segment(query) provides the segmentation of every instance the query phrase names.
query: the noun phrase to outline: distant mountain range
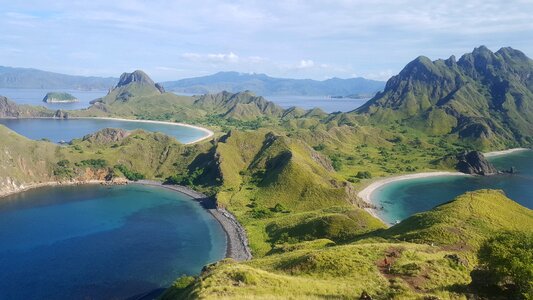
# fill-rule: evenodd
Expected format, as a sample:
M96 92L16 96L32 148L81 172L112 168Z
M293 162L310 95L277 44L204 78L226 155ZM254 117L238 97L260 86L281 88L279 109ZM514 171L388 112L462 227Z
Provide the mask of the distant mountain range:
M28 68L17 68L0 66L0 88L42 89L65 89L88 90L106 90L112 87L117 83L118 79L109 77L107 78L100 77L74 76Z
M207 76L163 82L162 85L168 90L177 92L201 94L212 93L217 93L223 91L235 93L249 90L259 95L266 96L297 95L303 96L307 95L312 96L349 96L371 97L384 88L385 82L372 80L361 78L353 78L347 79L333 78L322 81L307 79L290 79L270 77L264 74L253 74L233 72L221 72Z
M339 96L362 97L371 97L384 88L385 82L370 80L362 78L356 78L344 79L334 78L322 81L306 79L287 79L270 77L264 74L249 74L234 72L221 72L208 76L169 81L160 84L167 90L177 92L198 94L217 93L224 91L235 93L246 91L251 91L258 95L267 96L289 95L296 96ZM100 90L107 90L115 86L120 79L111 77L106 78L68 75L28 68L17 68L0 66L0 88L55 89Z

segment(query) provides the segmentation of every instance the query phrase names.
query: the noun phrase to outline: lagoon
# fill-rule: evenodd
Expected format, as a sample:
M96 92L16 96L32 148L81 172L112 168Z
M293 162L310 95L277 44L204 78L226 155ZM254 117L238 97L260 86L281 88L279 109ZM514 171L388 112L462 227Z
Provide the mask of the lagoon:
M499 170L506 170L513 166L517 169L518 174L505 174L485 177L481 176L443 176L412 179L392 182L377 189L371 195L372 202L383 209L377 211L377 215L386 222L390 224L400 221L416 213L429 210L436 206L449 201L457 196L466 192L481 189L499 189L504 191L508 197L522 205L531 209L533 208L533 151L521 151L505 155L497 156L488 158Z
M61 141L71 141L72 139L79 138L104 128L121 128L127 130L143 129L147 131L160 132L173 137L182 143L190 143L208 135L207 133L201 130L194 128L171 124L154 123L103 119L74 119L0 119L0 124L4 125L12 130L33 140L47 139L53 142L57 143Z
M223 258L226 250L226 236L219 223L195 201L180 193L161 188L137 185L117 186L83 185L79 186L49 187L39 188L0 199L0 281L0 299L117 299L138 298L151 292L158 294L182 274L198 274L204 265Z

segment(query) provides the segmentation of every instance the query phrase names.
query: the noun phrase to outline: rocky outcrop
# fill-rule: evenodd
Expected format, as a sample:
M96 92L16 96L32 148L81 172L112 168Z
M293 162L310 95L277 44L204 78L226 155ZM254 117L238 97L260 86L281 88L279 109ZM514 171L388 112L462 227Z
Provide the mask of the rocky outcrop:
M493 175L498 173L498 170L489 162L486 159L482 153L478 151L472 151L470 152L464 152L460 154L456 157L458 161L456 165L457 170L464 173L468 174L483 175Z
M54 115L54 118L63 119L68 119L69 117L69 113L64 111L60 109L56 111Z
M15 118L20 116L20 112L17 105L6 97L0 96L0 117L9 118Z
M106 144L115 143L121 141L132 133L123 129L109 128L105 128L98 131L87 135L82 138L83 141L88 141L95 144Z
M144 84L146 85L155 86L155 84L153 80L144 72L140 70L137 70L131 73L123 73L120 77L119 81L116 86L117 88L120 87L125 86L131 83L135 83Z

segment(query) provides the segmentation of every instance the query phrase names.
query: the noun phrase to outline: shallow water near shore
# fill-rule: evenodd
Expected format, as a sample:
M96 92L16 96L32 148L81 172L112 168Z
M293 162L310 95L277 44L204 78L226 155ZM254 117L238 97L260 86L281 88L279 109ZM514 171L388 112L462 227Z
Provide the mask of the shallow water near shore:
M482 189L499 189L504 191L508 197L528 208L533 208L533 151L522 151L488 158L499 170L508 170L511 166L515 167L518 173L483 177L479 176L442 176L404 180L390 183L383 186L374 191L371 196L373 202L379 207L384 208L376 212L380 218L391 224L404 219L416 213L429 210L438 205L449 201L464 192Z
M173 137L183 143L188 143L200 139L208 134L204 131L194 128L176 125L156 123L100 119L5 119L0 119L0 123L20 134L34 140L39 140L45 138L53 142L68 141L77 138L81 138L85 135L89 134L104 128L119 128L127 130L143 129L147 131L160 132Z
M0 281L0 299L121 299L134 298L169 286L175 279L184 274L198 274L204 265L224 258L226 248L226 236L219 223L195 201L182 194L167 189L137 185L113 186L88 185L81 186L47 187L32 190L0 199Z

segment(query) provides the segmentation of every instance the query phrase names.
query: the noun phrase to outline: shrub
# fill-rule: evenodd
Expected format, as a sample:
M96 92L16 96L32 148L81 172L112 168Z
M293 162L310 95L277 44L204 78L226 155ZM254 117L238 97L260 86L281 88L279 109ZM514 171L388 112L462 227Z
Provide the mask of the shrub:
M517 292L527 299L533 299L533 237L533 233L511 232L504 232L489 239L483 243L478 252L478 257L480 264L480 269L485 270L491 275L489 284L500 285L514 285Z
M107 161L103 159L91 159L87 160L83 160L75 165L80 166L84 166L89 167L95 169L99 169L107 167Z
M372 178L372 176L370 172L368 171L359 171L355 176L356 178L361 179L368 179Z
M128 169L125 165L119 164L114 167L120 171L120 172L124 174L125 177L129 180L136 181L144 179L145 177L144 175L140 173L134 172Z

